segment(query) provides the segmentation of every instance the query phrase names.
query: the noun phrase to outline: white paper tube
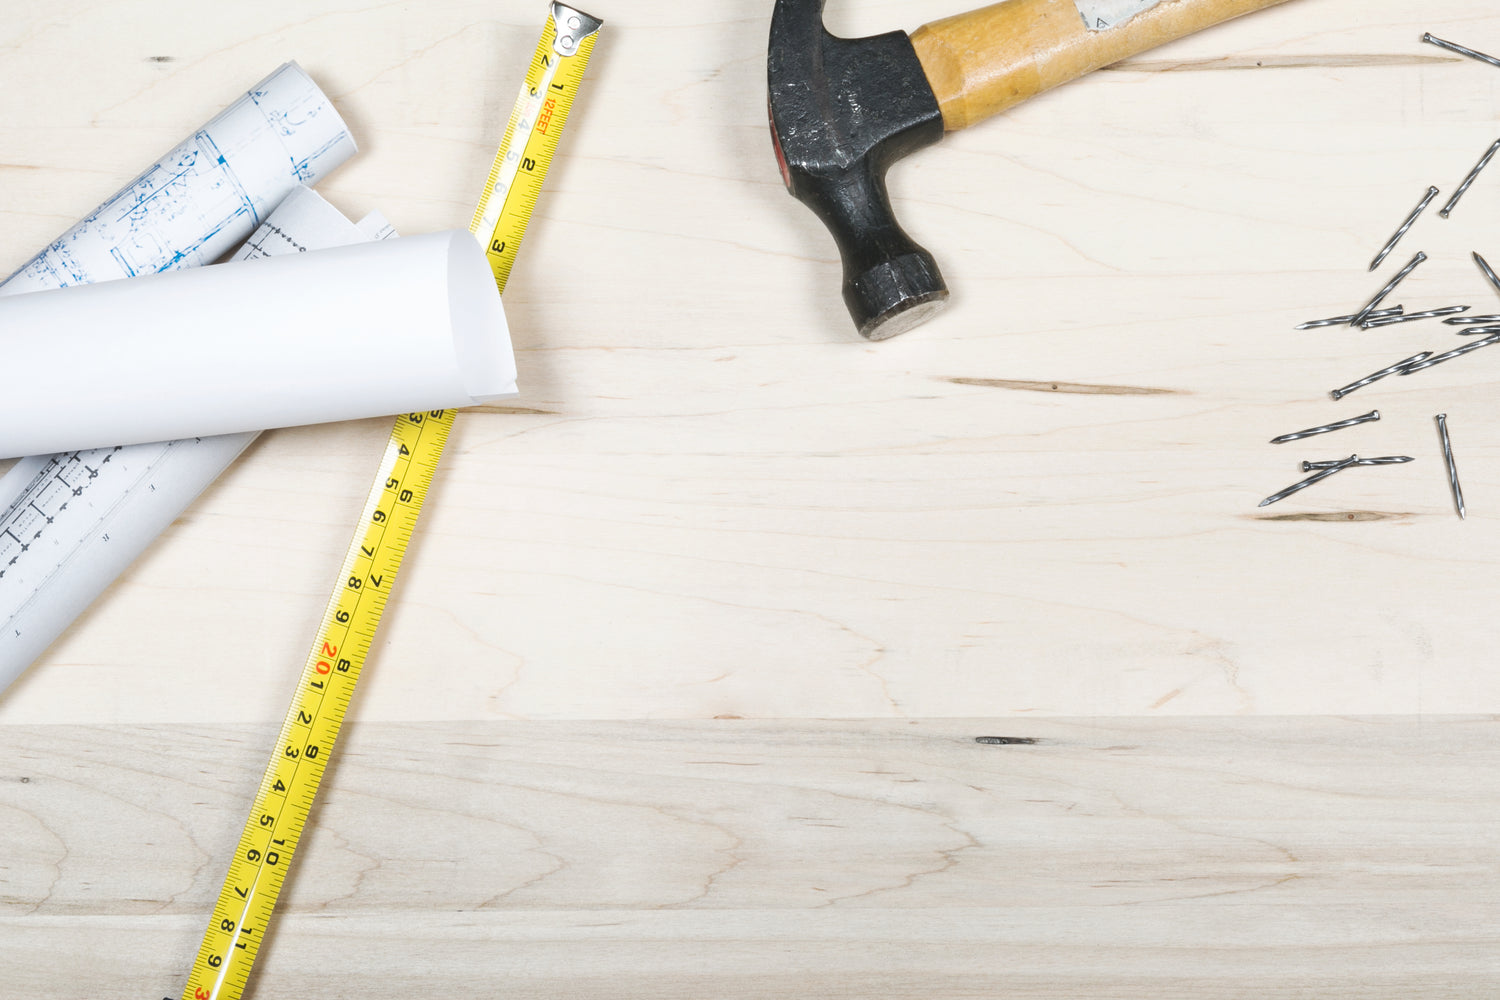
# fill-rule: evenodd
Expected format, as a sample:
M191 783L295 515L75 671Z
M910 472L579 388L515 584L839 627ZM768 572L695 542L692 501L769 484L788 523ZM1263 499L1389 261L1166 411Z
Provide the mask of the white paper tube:
M278 68L21 268L0 287L0 296L161 272L215 261L245 240L287 194L300 184L311 185L357 150L349 129L313 81L293 62Z
M294 62L277 69L38 254L0 286L0 297L211 263L239 241L302 184L315 182L356 152L356 143L330 101ZM249 433L26 458L0 479L0 688L7 686L254 437ZM67 500L51 507L44 499L66 484ZM284 224L303 229L303 213L281 217ZM319 201L307 191L304 206Z
M252 432L24 458L0 479L0 693L174 521L256 436ZM233 259L248 260L393 237L394 232L377 211L354 224L309 188L299 187L289 193Z
M516 393L514 361L499 296L481 248L467 230L453 231L17 296L0 299L0 362L10 377L0 401L0 458L465 406Z

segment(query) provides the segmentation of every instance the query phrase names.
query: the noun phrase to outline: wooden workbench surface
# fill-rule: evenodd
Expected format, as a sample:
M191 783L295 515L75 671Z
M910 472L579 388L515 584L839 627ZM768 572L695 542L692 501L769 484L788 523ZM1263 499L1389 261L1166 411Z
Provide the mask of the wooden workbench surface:
M1500 14L1482 0L1297 0L1101 71L901 161L889 178L899 217L941 263L953 295L944 315L895 341L862 343L845 315L832 239L781 186L765 122L768 0L634 1L588 8L607 22L505 299L520 370L520 399L461 414L255 984L255 996L400 997L454 992L523 997L1473 997L1499 978L1495 577L1500 563L1500 348L1370 387L1334 403L1327 391L1416 352L1461 344L1439 323L1295 332L1297 322L1354 311L1417 249L1431 256L1392 301L1500 312L1469 252L1500 258L1500 172L1483 174L1447 221L1432 208L1377 274L1367 263L1430 184L1448 196L1499 132L1500 70L1421 43L1423 31L1500 53ZM0 998L177 996L390 427L386 419L269 432L0 699ZM0 268L5 275L280 62L297 59L355 130L362 152L318 188L351 217L378 208L405 234L465 225L546 12L542 2L139 4L61 2L12 10L0 28ZM951 0L830 2L828 27L844 36L907 28L956 11ZM1272 507L1257 502L1303 476L1298 463L1352 454L1415 456L1410 465L1350 470ZM1270 437L1379 408L1382 420L1310 442L1271 446ZM1433 418L1447 412L1469 516L1455 516Z

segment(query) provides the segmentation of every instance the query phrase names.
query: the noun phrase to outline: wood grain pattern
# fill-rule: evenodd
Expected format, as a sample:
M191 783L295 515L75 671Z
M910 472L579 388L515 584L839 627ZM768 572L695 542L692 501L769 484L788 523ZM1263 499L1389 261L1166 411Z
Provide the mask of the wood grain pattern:
M393 605L361 706L368 718L767 717L1500 711L1491 625L1469 609L1500 572L1490 496L1500 496L1500 416L1485 352L1359 393L1387 419L1291 454L1266 440L1346 413L1327 390L1441 341L1421 323L1362 336L1290 327L1359 307L1383 282L1363 267L1429 183L1451 189L1495 136L1490 69L1419 43L1427 28L1480 44L1500 30L1494 11L1473 0L1417 10L1394 1L1286 4L1157 49L1144 69L1123 68L1053 92L896 165L890 181L903 223L936 252L956 298L943 318L878 348L846 331L835 249L822 225L782 190L764 122L765 9L728 0L682 7L647 0L603 15L609 24L507 297L525 411L464 414ZM274 2L223 20L170 1L145 15L110 6L52 18L27 10L1 28L0 161L34 167L2 174L0 271L21 261L270 67L293 55L332 93L364 147L322 190L352 215L378 207L408 233L466 221L537 28L530 2L394 7ZM383 420L268 433L0 702L0 723L261 720L281 714L285 664L301 661L387 429ZM1402 287L1408 304L1490 306L1468 252L1487 247L1500 204L1492 177L1475 185L1451 220L1427 219L1406 238L1433 258ZM1409 467L1353 470L1264 512L1254 506L1333 448L1418 456ZM952 2L831 4L830 29L865 34L955 13ZM1453 517L1430 421L1450 413L1470 507L1468 525ZM213 686L197 683L225 592L234 594L257 634L214 654ZM1155 395L1009 392L954 380L1168 388ZM1395 514L1384 519L1283 520L1257 514ZM1235 73L1212 68L1227 52L1267 67ZM423 664L441 664L444 685L426 685ZM44 67L77 66L41 89Z
M607 26L507 294L522 397L462 415L368 668L255 995L602 997L1477 997L1496 982L1496 673L1489 599L1500 571L1500 368L1485 352L1330 403L1327 390L1452 336L1424 323L1383 331L1293 331L1297 322L1357 309L1385 280L1364 266L1429 183L1451 190L1495 136L1500 75L1419 43L1423 30L1500 51L1500 13L1479 0L1290 3L1121 62L898 163L889 180L902 223L936 254L955 296L943 317L899 339L871 346L847 330L832 240L781 187L764 120L767 2L638 0L596 10ZM0 701L0 998L176 996L390 425L375 420L267 433ZM291 56L325 86L358 134L363 152L320 189L351 216L378 208L410 234L466 222L542 17L532 0L381 5L349 0L150 6L62 1L9 10L0 40L0 272L16 266L269 69ZM1486 173L1447 222L1424 218L1403 245L1432 257L1402 288L1403 303L1499 311L1468 255L1486 251L1500 217L1500 182ZM953 15L954 0L833 0L827 22L840 35L871 34ZM1409 467L1352 470L1273 508L1254 504L1301 476L1299 462L1353 452L1418 456ZM1378 406L1385 419L1298 450L1266 445L1271 436ZM1454 518L1430 419L1449 413L1471 518ZM214 646L231 598L244 629Z
M283 916L259 974L259 996L320 992L352 998L460 991L477 980L520 996L996 996L1330 996L1475 996L1497 973L1497 723L1490 718L1389 719L1121 720L990 721L361 724L352 727L291 880ZM48 988L63 968L74 995L104 999L160 995L189 956L226 864L272 727L176 727L35 726L0 729L0 825L7 848L0 899L0 978L17 997ZM1031 744L976 742L995 735L1031 739Z

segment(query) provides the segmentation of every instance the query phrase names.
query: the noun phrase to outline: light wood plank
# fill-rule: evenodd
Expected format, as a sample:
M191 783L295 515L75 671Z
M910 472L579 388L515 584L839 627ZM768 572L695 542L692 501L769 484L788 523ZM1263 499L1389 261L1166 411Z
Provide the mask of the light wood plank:
M1295 322L1353 309L1380 284L1363 266L1428 183L1451 189L1494 136L1500 75L1417 42L1424 29L1500 52L1500 15L1482 0L1300 0L1139 57L958 135L898 166L890 179L902 219L938 255L955 295L947 315L898 341L866 346L846 329L831 240L780 186L764 124L766 2L633 0L608 25L508 295L523 398L461 418L259 974L259 994L363 998L458 992L533 997L1477 997L1499 977L1494 632L1484 611L1499 564L1500 437L1492 359L1481 356L1330 404L1326 390L1431 344L1426 332L1295 334ZM269 433L0 702L0 996L176 996L388 428L379 420ZM8 11L0 36L0 272L14 267L279 61L295 56L326 87L358 133L364 152L322 189L352 215L378 207L408 233L465 223L541 19L534 2L98 4L61 0ZM1466 257L1491 239L1500 189L1487 174L1447 224L1426 218L1401 248L1433 255L1403 290L1403 302L1500 311ZM1253 505L1332 447L1419 455L1408 469L1346 476L1277 509ZM909 27L955 12L953 0L834 0L827 23L846 36ZM1272 435L1378 405L1386 419L1305 453L1267 446ZM1450 412L1472 518L1452 517L1429 417ZM1035 737L1035 744L976 744L976 736Z
M1296 321L1352 309L1378 286L1363 266L1429 182L1451 189L1495 135L1496 72L1418 42L1427 28L1483 47L1500 36L1500 17L1482 0L1293 2L1212 30L1060 89L899 164L891 179L903 220L938 253L955 293L951 311L907 338L866 346L845 329L831 240L781 188L764 125L766 3L640 1L612 10L586 87L507 297L521 363L522 411L465 414L383 634L362 707L366 718L758 717L1443 712L1500 711L1489 621L1472 610L1500 570L1497 359L1482 354L1330 404L1326 390L1431 345L1436 333L1295 334ZM294 55L325 85L359 132L364 152L324 186L352 214L378 207L409 233L465 221L541 17L535 3L388 5L278 0L212 14L179 0L144 8L64 0L0 24L0 269L15 265L268 68ZM260 721L279 716L379 453L384 420L270 433L0 701L0 722ZM1497 305L1466 256L1489 241L1500 186L1485 177L1447 224L1428 217L1402 247L1434 257L1402 290L1410 305ZM1263 512L1257 500L1298 478L1297 461L1356 451L1417 455L1411 467L1353 472ZM908 27L954 12L951 1L850 2L831 4L829 26L845 35ZM1266 445L1273 435L1374 406L1385 420L1299 449ZM1472 517L1453 517L1430 417L1449 412ZM256 624L244 640L209 649L227 616ZM1153 390L1141 393L1051 391L1050 385Z
M336 761L260 970L260 996L316 992L358 998L483 987L521 996L978 996L1213 996L1444 997L1482 994L1497 974L1499 771L1493 718L1169 720L356 724ZM271 729L180 726L0 728L0 865L0 981L22 996L66 972L71 994L103 998L173 994L222 878ZM1031 739L1035 743L977 743L976 737Z

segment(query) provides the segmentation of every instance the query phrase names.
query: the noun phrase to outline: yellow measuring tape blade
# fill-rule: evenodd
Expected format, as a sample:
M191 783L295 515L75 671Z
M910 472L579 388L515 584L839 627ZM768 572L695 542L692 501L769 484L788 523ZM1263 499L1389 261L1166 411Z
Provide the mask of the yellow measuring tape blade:
M242 996L361 671L455 419L455 410L406 414L397 418L375 481L361 514L361 527L350 546L267 767L182 996L184 1000L235 1000ZM499 288L504 288L602 22L560 3L553 4L470 228L483 243Z

